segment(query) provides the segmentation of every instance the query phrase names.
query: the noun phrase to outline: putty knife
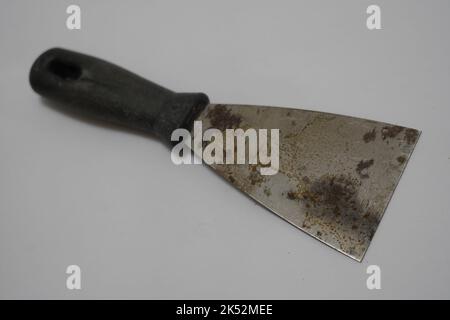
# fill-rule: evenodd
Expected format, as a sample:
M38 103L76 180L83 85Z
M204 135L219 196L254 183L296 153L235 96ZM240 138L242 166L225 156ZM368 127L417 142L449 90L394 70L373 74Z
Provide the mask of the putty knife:
M270 129L279 129L279 171L273 175L261 175L259 164L211 164L212 168L237 188L285 220L308 234L356 260L361 261L368 247L420 134L418 130L365 119L320 112L278 107L217 104L210 104L207 96L202 93L175 93L108 62L83 54L56 48L44 52L33 64L30 74L30 84L37 93L60 102L70 110L98 119L152 133L171 145L171 133L178 128L193 129L194 120L202 121L204 129L212 127L221 130L241 128Z

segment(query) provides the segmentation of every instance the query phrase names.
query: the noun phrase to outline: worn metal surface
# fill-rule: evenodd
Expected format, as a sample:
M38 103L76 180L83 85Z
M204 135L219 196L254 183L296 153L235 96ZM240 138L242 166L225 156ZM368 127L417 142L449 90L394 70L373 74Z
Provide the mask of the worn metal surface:
M332 114L294 109L257 106L227 105L209 105L197 120L203 120L203 130L212 127L222 130L230 128L280 129L280 142L279 146L280 158L279 171L276 175L266 176L260 174L260 165L211 165L217 172L236 187L290 223L312 236L356 260L361 261L368 247L420 134L417 130L374 121Z

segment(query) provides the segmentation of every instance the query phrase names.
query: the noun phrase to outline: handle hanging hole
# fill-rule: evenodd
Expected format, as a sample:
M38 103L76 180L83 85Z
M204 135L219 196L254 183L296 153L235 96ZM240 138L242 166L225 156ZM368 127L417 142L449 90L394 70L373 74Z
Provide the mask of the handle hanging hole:
M51 60L49 64L48 63L48 68L52 73L65 80L77 80L81 75L82 71L80 67L76 65L56 58L56 59Z

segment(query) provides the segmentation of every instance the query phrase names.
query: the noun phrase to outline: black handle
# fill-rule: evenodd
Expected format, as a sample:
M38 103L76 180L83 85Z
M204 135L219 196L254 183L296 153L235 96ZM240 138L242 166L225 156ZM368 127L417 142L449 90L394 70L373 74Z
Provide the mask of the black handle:
M172 131L178 128L184 128L190 130L194 119L206 106L210 101L204 93L176 93L138 76L115 65L94 57L59 48L54 48L43 53L35 61L30 72L30 84L35 91L43 96L53 99L66 105L72 110L98 119L152 133L169 143Z

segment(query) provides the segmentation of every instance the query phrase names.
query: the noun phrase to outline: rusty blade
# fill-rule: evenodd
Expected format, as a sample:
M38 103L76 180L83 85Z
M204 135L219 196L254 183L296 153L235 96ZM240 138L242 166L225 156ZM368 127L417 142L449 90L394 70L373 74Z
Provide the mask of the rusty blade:
M294 109L262 106L228 105L209 105L197 120L203 121L203 130L212 127L223 131L228 128L280 129L279 152L280 156L279 171L276 175L260 175L260 165L210 165L213 169L236 187L287 221L305 232L357 261L362 260L421 132L417 130L375 121L326 113Z

